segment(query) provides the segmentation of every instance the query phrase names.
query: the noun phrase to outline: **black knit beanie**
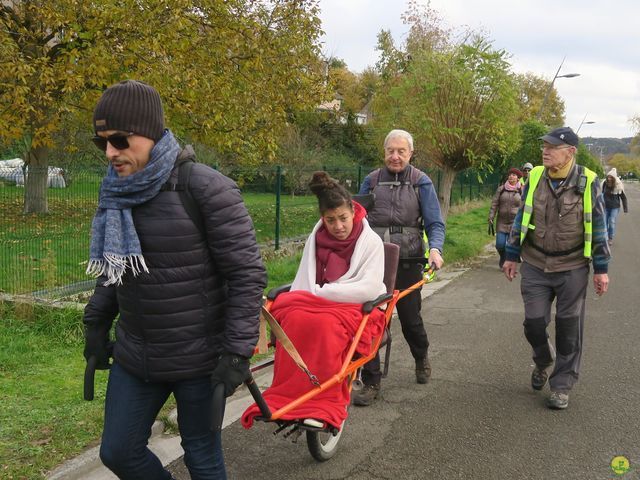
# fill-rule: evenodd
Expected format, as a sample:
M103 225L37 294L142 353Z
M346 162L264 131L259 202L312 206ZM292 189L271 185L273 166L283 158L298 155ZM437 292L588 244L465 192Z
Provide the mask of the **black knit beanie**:
M110 130L115 130L134 133L151 139L156 142L162 137L164 128L162 103L158 92L148 84L133 80L126 80L107 88L103 93L94 111L93 120L95 132Z

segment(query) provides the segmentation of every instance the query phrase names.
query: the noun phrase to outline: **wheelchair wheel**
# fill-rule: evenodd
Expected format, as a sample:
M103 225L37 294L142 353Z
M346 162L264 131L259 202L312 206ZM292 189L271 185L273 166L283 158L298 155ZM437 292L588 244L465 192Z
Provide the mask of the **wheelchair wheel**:
M344 429L344 422L342 423L340 431L335 435L329 432L309 431L306 432L307 443L310 454L312 455L314 459L320 462L326 461L333 457L337 451L338 443Z

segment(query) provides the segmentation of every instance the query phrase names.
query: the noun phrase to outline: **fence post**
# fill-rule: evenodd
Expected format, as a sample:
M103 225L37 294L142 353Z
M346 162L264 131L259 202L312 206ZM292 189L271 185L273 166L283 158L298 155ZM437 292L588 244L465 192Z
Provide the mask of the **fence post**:
M279 250L280 230L280 222L281 214L280 216L281 202L281 174L282 176L281 166L276 166L276 199L275 232L275 250Z
M359 191L361 187L362 177L362 165L358 165L357 178L357 191Z

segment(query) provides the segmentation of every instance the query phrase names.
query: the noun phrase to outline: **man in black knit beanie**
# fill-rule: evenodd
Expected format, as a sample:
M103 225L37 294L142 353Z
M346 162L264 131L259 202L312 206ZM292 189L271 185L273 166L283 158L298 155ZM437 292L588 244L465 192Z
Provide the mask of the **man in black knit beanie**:
M193 162L196 156L191 146L181 147L169 129L164 126L162 102L156 89L142 82L127 79L105 90L93 114L94 144L105 153L109 165L100 189L98 209L93 221L88 272L98 277L95 290L85 309L85 356L89 368L110 369L105 401L105 414L100 456L104 464L120 478L166 480L173 478L147 445L156 416L172 393L176 401L185 463L193 480L226 479L220 430L212 427L224 410L224 397L229 395L248 377L249 361L258 338L259 314L267 278L252 224L236 183L210 167ZM182 195L187 189L200 217L196 222ZM191 166L186 181L180 174L185 166ZM110 339L115 317L115 342Z

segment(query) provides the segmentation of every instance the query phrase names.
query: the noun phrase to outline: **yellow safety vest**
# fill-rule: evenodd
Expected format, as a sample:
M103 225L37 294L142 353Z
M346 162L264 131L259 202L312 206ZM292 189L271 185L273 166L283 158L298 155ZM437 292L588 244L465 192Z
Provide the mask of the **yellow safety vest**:
M585 167L581 167L587 178L585 189L583 193L583 214L584 236L584 248L583 253L585 257L591 258L592 250L592 201L591 188L593 181L598 177L594 172ZM528 189L527 195L525 201L521 225L520 244L522 245L529 230L534 230L536 226L531 223L531 216L533 212L533 199L535 190L537 187L544 171L544 166L538 166L529 172Z

